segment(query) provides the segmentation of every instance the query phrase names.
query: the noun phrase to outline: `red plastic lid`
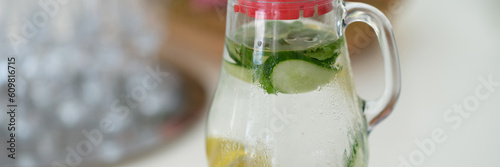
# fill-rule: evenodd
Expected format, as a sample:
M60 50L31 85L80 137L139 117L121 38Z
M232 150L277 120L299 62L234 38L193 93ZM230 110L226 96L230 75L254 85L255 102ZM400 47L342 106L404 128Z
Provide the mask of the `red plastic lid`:
M300 16L300 11L303 11L303 17L305 18L314 16L316 7L317 7L318 11L318 15L322 15L327 13L333 10L332 0L238 0L238 4L234 5L234 9L236 13L241 13L246 14L251 17L261 18L265 19L276 20L289 20L298 19Z

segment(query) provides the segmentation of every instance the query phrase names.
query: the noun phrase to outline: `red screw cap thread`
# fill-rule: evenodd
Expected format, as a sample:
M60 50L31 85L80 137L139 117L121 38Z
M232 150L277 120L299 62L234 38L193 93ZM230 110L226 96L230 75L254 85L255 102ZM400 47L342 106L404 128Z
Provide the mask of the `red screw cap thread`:
M239 5L234 5L234 10L237 14L240 10L240 9Z
M302 0L238 0L238 4L234 6L234 11L238 13L246 14L251 17L266 19L277 20L292 20L300 18L300 12L302 11L302 16L306 18L314 16L316 7L317 7L318 11L318 15L323 15L333 10L332 0L308 0L310 1Z

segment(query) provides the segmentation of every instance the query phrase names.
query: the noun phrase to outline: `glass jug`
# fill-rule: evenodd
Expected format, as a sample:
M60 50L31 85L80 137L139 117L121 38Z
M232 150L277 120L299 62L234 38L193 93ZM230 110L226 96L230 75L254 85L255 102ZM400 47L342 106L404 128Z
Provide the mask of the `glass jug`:
M374 126L390 114L400 93L400 74L397 48L391 26L386 17L377 9L367 4L347 2L339 0L229 0L228 7L226 38L222 67L217 89L211 106L208 119L206 144L209 166L214 167L337 167L345 166L362 167L367 165L367 135ZM354 22L363 22L371 25L377 34L384 60L386 81L385 90L379 100L361 100L355 91L344 33L347 25Z

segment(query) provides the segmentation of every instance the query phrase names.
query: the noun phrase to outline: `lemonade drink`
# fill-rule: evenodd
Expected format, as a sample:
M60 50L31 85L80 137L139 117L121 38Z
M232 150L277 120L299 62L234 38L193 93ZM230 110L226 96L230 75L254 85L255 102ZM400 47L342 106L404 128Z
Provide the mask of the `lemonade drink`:
M354 89L344 37L328 30L318 23L311 21L307 22L266 21L245 26L232 36L227 36L223 64L216 94L213 100L208 120L207 141L207 153L210 167L345 167L363 167L366 157L366 127L364 116L361 110L363 104L358 98Z

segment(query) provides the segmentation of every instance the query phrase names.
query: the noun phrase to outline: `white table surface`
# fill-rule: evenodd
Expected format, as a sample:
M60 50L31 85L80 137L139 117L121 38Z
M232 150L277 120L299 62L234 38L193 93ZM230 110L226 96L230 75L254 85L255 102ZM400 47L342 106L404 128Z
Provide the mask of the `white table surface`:
M481 85L479 77L487 78L491 75L494 81L500 81L500 53L495 49L500 49L500 0L477 0L473 1L459 0L408 0L401 9L401 14L396 10L393 15L397 18L393 24L400 51L403 87L400 99L392 115L375 129L369 138L370 146L370 167L380 167L401 166L400 158L409 159L411 155L416 155L420 148L414 142L430 139L433 131L438 128L444 131L447 140L435 145L435 150L428 155L424 153L423 160L413 156L414 165L429 167L469 167L473 166L490 167L498 166L500 153L500 87L486 99L479 102L479 108L471 113L470 118L461 118L462 122L456 130L451 128L455 122L447 122L443 117L446 111L452 109L454 104L461 104L469 96L473 96L476 88ZM174 143L155 153L126 165L124 167L202 167L207 166L204 143L204 122L201 122L187 134ZM363 98L376 98L383 90L383 75L380 54L369 55L365 53L360 56L355 56L352 61L357 88ZM211 87L216 81L218 67L207 69L207 86Z

